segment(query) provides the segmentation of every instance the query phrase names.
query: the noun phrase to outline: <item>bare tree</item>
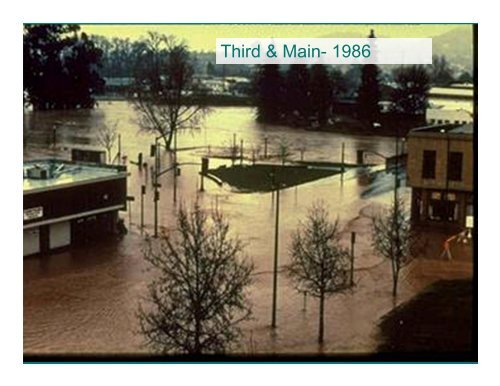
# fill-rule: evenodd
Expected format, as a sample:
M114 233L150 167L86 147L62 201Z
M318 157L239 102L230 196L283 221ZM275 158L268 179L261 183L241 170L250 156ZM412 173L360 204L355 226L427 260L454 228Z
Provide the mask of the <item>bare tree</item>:
M258 144L253 144L251 147L252 159L252 163L254 166L257 160L258 159L259 159L261 151L261 146Z
M304 155L307 149L306 144L303 144L299 146L297 150L299 150L300 154L300 161L304 161Z
M229 225L218 210L207 216L196 203L193 210L189 212L181 208L178 214L176 233L163 234L156 246L152 239L147 239L144 255L156 270L158 275L148 286L147 305L141 305L139 309L140 327L148 345L160 353L185 353L189 354L224 353L240 336L239 322L249 318L251 313L250 305L246 296L246 289L251 283L253 265L242 257L243 247L239 239L229 237Z
M168 151L172 149L172 142L176 133L180 130L197 128L201 120L208 111L204 96L197 92L193 84L193 77L194 71L190 54L185 43L177 40L174 36L168 36L149 31L147 38L142 43L135 71L135 83L133 89L132 102L139 115L139 123L143 130L154 133L162 138Z
M392 204L377 214L372 219L373 245L375 249L381 256L390 260L391 264L393 283L393 297L397 296L398 280L401 269L412 261L422 247L421 242L411 225L409 213L405 208L404 201L395 194Z
M351 264L349 252L339 245L339 234L338 221L333 222L329 221L329 214L325 205L320 200L310 208L305 222L301 224L292 236L291 253L291 262L286 267L286 272L299 292L306 292L314 297L319 298L319 322L318 343L324 343L324 305L326 297L339 292L347 290L351 285L349 273Z
M284 138L281 138L278 145L278 157L281 161L283 166L285 163L292 154L289 142Z
M234 166L235 162L239 155L241 150L239 145L233 140L229 140L228 142L227 140L225 147L226 147L233 166Z
M106 149L107 155L108 163L112 163L112 150L116 141L118 136L117 129L118 121L116 121L111 125L106 123L98 127L97 135L97 139L98 143Z

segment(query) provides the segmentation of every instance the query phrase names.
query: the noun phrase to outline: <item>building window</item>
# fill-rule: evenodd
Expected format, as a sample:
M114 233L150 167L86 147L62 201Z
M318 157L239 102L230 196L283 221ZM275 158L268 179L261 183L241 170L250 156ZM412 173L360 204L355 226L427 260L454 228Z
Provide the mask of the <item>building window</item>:
M436 156L436 151L430 150L424 150L423 153L422 176L422 178L427 179L433 179L435 178Z
M462 170L463 154L460 152L450 152L449 154L448 171L448 177L450 181L461 181L462 179Z
M430 197L428 209L428 218L433 221L458 222L458 216L459 208L456 195L453 193L448 193L447 195L443 195L439 192L432 192Z

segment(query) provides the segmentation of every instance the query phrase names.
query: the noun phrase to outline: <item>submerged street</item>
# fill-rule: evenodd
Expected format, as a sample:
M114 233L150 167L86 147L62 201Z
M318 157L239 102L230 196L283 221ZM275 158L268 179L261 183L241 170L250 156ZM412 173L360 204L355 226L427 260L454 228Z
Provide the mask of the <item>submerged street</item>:
M205 209L220 208L230 223L232 233L244 241L246 254L255 264L254 282L250 289L250 298L253 304L253 319L243 325L243 338L233 352L246 354L275 353L373 353L380 342L378 320L398 304L407 301L437 279L471 278L473 261L467 254L452 260L440 259L441 245L446 236L435 234L422 257L403 270L396 305L391 294L392 282L389 262L376 255L371 246L371 215L392 200L394 176L384 172L384 158L395 154L395 138L352 135L309 131L283 126L256 125L252 108L218 107L213 109L198 129L178 134L178 162L185 164L177 181L177 203L173 202L173 175L169 172L160 177L159 225L162 230L170 230L175 224L175 210L180 205L188 206L197 200ZM154 141L153 133L139 133L134 109L125 102L103 102L92 111L25 112L25 160L52 157L68 158L71 147L96 147L96 128L103 123L111 125L116 122L129 173L127 194L134 197L127 212L120 212L129 233L123 238L48 256L25 258L24 263L24 353L29 354L60 353L129 353L148 352L138 331L137 309L151 276L141 251L144 233L153 234L153 193L150 168L153 163L149 148ZM200 192L199 162L204 155L221 152L231 144L235 137L238 144L242 141L246 159L250 157L252 147L262 156L264 143L268 143L268 154L276 154L280 141L287 140L293 153L289 160L301 160L301 148L305 162L340 162L342 143L345 148L345 162L355 164L357 150L368 151L365 162L376 166L350 169L343 176L338 174L281 191L280 216L279 266L289 263L290 234L318 198L328 205L332 219L338 218L342 228L342 241L349 247L351 232L356 232L354 290L327 299L325 310L325 344L320 348L316 342L318 311L317 301L296 292L283 274L279 274L278 311L278 329L270 329L272 286L272 266L274 246L274 193L240 192L227 185L220 186L209 179L204 180L204 192ZM144 230L140 226L140 192L142 183L147 187L144 202ZM149 167L140 169L129 161L136 161L141 151ZM210 158L210 168L231 164L231 160ZM400 191L409 206L409 189L403 186ZM169 167L170 155L162 154L162 167Z

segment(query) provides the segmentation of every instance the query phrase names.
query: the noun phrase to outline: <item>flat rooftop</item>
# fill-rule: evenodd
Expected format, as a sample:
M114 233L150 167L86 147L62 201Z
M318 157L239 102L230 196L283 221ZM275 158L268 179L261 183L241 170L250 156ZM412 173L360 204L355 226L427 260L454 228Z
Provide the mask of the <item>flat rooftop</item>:
M444 133L455 134L461 134L472 135L474 132L473 123L468 123L466 124L451 124L433 125L417 128L410 131L410 135L412 134L429 133L441 133L446 134Z
M459 98L473 98L474 93L473 85L466 85L468 86L462 85L462 86L458 85L454 87L432 87L429 91L429 96L443 97L454 98L452 97Z
M127 175L125 166L105 165L75 162L65 160L49 159L39 160L23 161L23 194L55 189L74 185L85 184L110 179L124 177Z

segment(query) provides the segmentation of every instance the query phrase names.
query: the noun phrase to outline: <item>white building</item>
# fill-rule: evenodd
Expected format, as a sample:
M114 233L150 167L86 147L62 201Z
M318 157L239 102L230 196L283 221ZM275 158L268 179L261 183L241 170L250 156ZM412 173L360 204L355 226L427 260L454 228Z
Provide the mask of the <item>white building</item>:
M472 123L473 113L473 84L456 84L449 87L434 87L429 90L429 106L426 111L426 121L429 125L450 124L462 124Z

